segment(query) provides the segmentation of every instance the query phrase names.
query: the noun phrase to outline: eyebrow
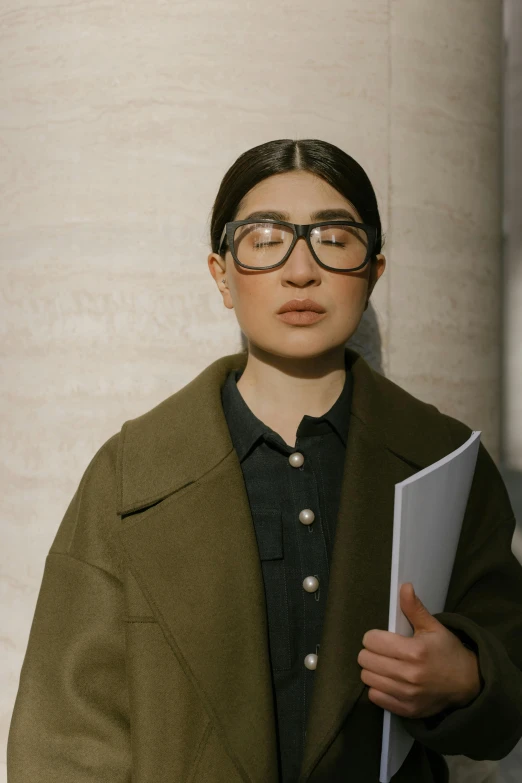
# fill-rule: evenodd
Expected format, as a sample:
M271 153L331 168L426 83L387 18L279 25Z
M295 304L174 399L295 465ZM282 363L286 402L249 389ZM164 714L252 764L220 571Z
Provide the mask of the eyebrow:
M320 210L310 214L311 222L318 221L340 219L347 219L358 223L357 218L348 210L341 208ZM288 213L276 211L255 211L246 216L244 220L256 219L261 220L280 220L290 222Z

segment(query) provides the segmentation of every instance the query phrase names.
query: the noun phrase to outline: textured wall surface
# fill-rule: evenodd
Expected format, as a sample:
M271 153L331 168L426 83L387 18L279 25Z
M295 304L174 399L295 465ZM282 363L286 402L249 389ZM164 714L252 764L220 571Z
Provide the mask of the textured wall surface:
M153 1L58 4L4 0L0 12L0 147L3 195L0 214L2 409L1 565L2 613L0 688L0 741L6 737L47 550L85 468L96 450L129 418L141 414L183 386L213 360L242 347L233 311L226 310L207 268L209 211L223 173L242 151L270 139L317 137L341 146L364 166L376 190L387 240L383 249L389 263L353 343L381 371L416 395L483 432L483 439L495 457L498 449L500 223L499 131L501 0L324 0L319 10L317 3L234 0L184 3Z
M494 1L429 3L406 0L391 3L390 186L389 195L392 248L388 319L390 324L388 365L392 378L423 399L431 399L475 429L483 430L483 440L498 457L500 355L499 351L501 252L501 108L502 26L501 4Z
M502 432L503 460L510 469L522 472L522 3L518 0L505 0L504 21L506 45L505 66L506 70L504 96L505 115L504 132L504 195L505 218L504 222L505 240L504 252L505 266L503 293L504 297L504 374Z

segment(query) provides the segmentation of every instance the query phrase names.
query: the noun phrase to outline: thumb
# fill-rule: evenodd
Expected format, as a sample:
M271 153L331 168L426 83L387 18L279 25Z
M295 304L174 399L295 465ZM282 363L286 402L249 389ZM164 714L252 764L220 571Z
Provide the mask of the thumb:
M427 632L435 630L439 623L437 619L433 617L416 594L412 582L402 584L400 592L400 597L401 609L413 627L414 632L421 631Z

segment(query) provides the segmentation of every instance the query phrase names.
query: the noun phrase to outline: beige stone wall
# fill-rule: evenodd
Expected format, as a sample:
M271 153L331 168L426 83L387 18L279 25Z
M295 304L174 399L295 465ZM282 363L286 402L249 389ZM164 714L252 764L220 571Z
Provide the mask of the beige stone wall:
M505 270L503 291L504 297L503 319L504 335L502 444L503 448L503 460L510 469L522 472L522 3L518 0L505 0L505 30L506 48L505 61L506 73L504 97L505 114L504 135L504 204L505 208L504 241Z
M47 550L85 467L97 449L126 419L139 415L181 387L218 356L240 349L240 336L233 312L225 309L206 265L209 211L223 173L242 151L269 139L319 137L342 147L364 166L374 184L381 208L388 264L354 342L374 365L412 392L483 432L483 440L496 456L498 445L500 218L499 190L500 0L325 0L321 3L291 2L128 2L49 5L38 0L3 1L0 46L2 196L0 222L3 471L1 476L2 662L0 669L0 738L5 739Z
M498 458L500 348L501 210L501 84L502 48L501 3L490 0L433 3L407 0L391 3L390 185L391 265L389 284L389 315L390 329L388 367L391 377L423 399L428 399L482 433L482 439Z

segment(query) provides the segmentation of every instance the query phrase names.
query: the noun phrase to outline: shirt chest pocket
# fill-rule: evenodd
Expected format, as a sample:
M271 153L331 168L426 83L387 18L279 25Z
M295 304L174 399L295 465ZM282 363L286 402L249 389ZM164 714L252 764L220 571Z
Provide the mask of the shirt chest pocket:
M257 509L253 514L256 535L263 576L267 614L271 662L273 671L279 671L291 668L291 642L287 575L285 569L282 514L280 510Z

